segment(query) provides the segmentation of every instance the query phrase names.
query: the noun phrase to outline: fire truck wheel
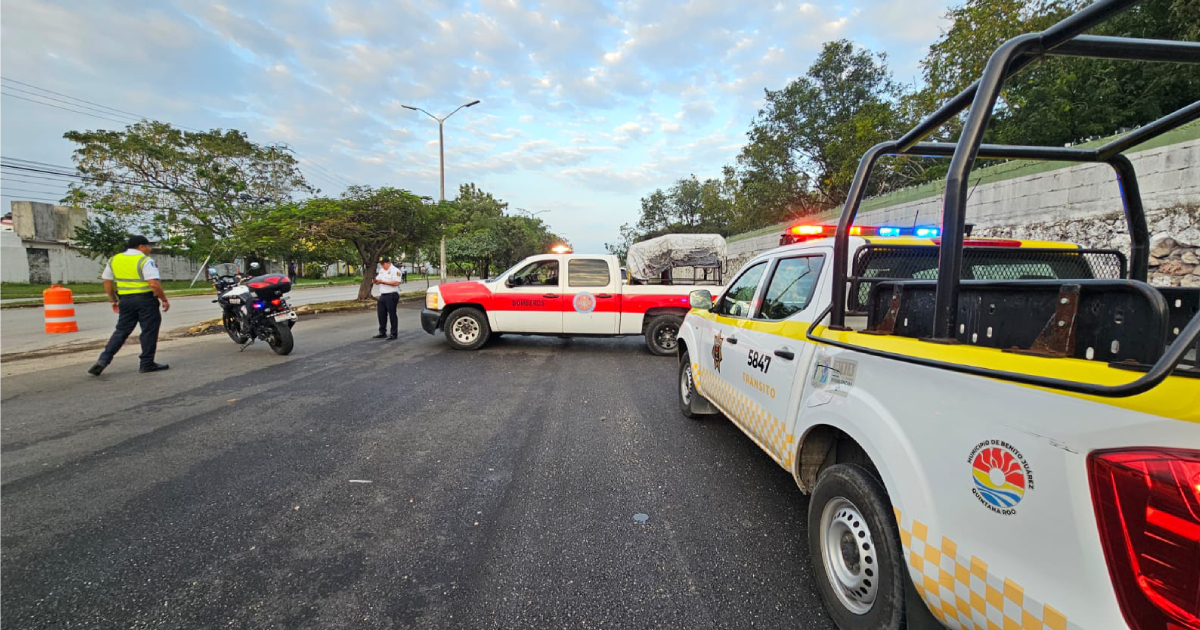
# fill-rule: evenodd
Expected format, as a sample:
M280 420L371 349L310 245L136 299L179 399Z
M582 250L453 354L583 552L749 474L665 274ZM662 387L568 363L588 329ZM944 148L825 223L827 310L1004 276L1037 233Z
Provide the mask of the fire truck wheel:
M486 343L490 334L487 318L483 312L476 308L470 307L465 307L456 310L449 315L444 326L446 339L452 348L459 350L476 350Z
M647 346L652 353L659 356L668 356L676 354L677 345L677 336L683 319L677 315L665 314L653 318L647 326L645 335Z
M810 555L826 609L840 630L897 630L902 627L904 616L904 563L900 541L890 502L880 482L863 467L853 464L835 464L822 471L810 499L808 511L808 534Z

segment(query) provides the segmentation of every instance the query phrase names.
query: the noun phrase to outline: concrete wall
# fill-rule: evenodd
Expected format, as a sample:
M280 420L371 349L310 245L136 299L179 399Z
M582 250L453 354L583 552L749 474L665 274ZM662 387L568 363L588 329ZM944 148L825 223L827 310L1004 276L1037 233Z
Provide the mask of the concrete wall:
M32 278L27 253L29 249L45 249L49 258L49 283L99 282L105 261L91 259L66 244L31 241L23 241L12 232L0 232L0 278L5 282L29 283L37 279ZM159 268L163 280L191 280L200 268L199 263L181 257L158 255L152 255Z
M1063 233L1058 226L1071 225L1069 232L1079 233L1079 226L1109 220L1122 211L1118 185L1113 170L1106 165L1079 165L972 187L968 201L967 222L975 225L978 235L1008 233L1033 238ZM1137 173L1144 206L1149 216L1153 243L1169 237L1181 243L1200 246L1194 234L1186 229L1192 216L1187 209L1200 205L1200 139L1179 143L1129 154ZM930 197L859 212L856 223L863 225L940 225L943 194ZM746 238L731 237L728 247L729 271L734 271L752 256L777 246L783 225L778 230L761 236ZM836 213L814 219L819 222L836 223ZM1034 225L1055 226L1047 229L1004 230Z
M29 282L29 268L27 258L26 249L18 235L13 231L1 231L0 236L0 279L6 282Z

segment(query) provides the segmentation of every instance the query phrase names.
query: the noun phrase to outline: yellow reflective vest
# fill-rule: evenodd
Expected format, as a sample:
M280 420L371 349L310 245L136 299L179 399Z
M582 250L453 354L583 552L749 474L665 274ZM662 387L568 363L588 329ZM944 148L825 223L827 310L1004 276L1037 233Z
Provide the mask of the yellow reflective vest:
M145 280L144 268L151 258L143 254L136 255L123 253L115 256L111 259L110 264L118 295L125 295L152 292L149 283Z

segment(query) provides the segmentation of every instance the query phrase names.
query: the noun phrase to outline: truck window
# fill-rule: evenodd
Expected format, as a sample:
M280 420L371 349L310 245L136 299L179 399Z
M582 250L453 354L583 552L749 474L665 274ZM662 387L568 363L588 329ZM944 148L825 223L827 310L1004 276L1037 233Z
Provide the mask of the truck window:
M608 261L601 259L574 259L568 261L568 287L607 287L610 283L610 275Z
M715 310L716 314L737 317L749 317L751 302L761 279L766 269L767 261L763 261L750 267L729 286Z
M557 260L541 260L529 264L512 275L508 281L511 286L558 285L559 265Z
M824 258L820 254L781 259L775 269L768 283L760 315L760 319L777 320L785 319L807 307L816 288Z

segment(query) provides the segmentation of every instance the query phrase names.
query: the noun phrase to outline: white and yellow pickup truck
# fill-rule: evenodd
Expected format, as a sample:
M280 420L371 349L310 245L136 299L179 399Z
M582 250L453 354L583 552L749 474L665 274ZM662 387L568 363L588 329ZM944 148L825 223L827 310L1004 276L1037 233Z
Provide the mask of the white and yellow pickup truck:
M1095 147L1049 147L984 144L983 137L1006 79L1042 58L1055 55L1175 63L1192 72L1200 63L1200 42L1085 35L1139 1L1098 0L1042 32L1017 35L993 52L980 78L898 139L877 144L862 157L837 226L794 226L783 239L790 244L752 259L717 298L696 291L678 337L680 408L686 417L721 411L791 475L808 498L807 538L818 586L831 617L841 630L892 630L934 627L981 630L1200 630L1200 289L1149 285L1150 234L1130 149L1200 117L1200 100ZM1110 167L1115 175L1113 207L1124 211L1129 253L1084 250L1068 244L971 238L966 219L972 165L980 159L1061 161ZM909 228L859 225L856 219L876 162L885 157L949 158L940 225ZM961 119L955 143L922 141L941 127Z
M834 249L831 226L796 226L811 239L763 253L745 265L715 302L701 290L679 333L679 405L688 418L719 410L793 476L809 499L808 544L830 613L842 628L897 627L876 622L901 618L906 580L937 620L950 628L1120 628L1122 591L1139 589L1159 605L1195 612L1200 592L1200 385L1196 371L1171 375L1151 390L1121 399L1067 392L957 371L952 366L1070 378L1105 385L1125 384L1141 375L1128 367L1153 363L1175 336L1167 327L1176 298L1180 317L1192 315L1200 303L1200 290L1159 291L1124 281L1126 259L1117 251L1083 250L1071 244L994 239L966 239L963 260L965 286L962 298L978 305L960 320L959 343L928 343L925 316L939 259L936 240L900 235L900 228L857 228L848 242L854 264L847 331L816 324L830 307ZM1091 313L1102 299L1124 300L1124 331L1089 332ZM940 366L824 344L822 339L944 364ZM1059 332L1069 328L1075 348L1065 355ZM1005 283L1022 286L1015 299L1005 298ZM1037 326L1020 325L1021 313L1036 316Z

